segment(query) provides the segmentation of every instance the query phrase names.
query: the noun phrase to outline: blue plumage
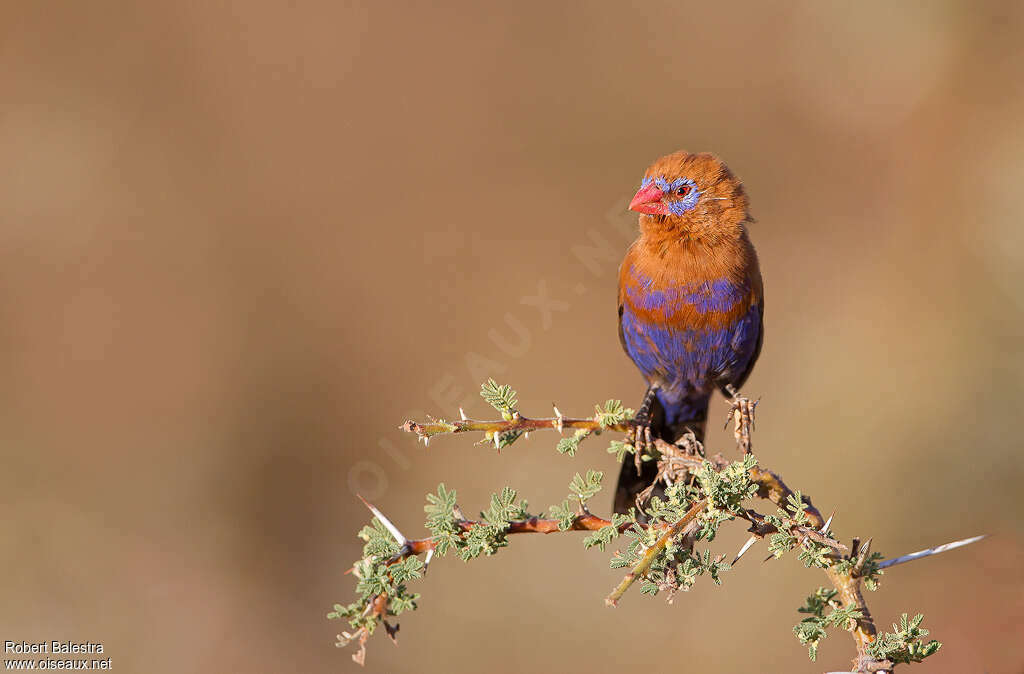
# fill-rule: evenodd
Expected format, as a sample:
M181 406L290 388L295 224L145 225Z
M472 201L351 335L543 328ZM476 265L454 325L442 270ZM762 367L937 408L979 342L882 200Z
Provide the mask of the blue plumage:
M722 327L678 324L672 319L684 307L703 315L729 312L750 295L750 288L720 280L693 285L656 290L649 286L626 286L626 296L630 301L624 305L621 320L621 330L626 351L646 379L660 381L660 387L656 394L665 411L665 421L670 425L702 418L712 390L721 379L730 379L738 372L746 372L760 337L761 318L759 305L750 306L738 319Z

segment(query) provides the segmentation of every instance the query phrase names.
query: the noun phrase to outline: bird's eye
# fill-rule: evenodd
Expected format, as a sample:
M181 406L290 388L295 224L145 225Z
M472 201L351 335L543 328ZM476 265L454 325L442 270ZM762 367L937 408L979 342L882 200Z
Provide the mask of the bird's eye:
M692 185L686 184L681 186L676 190L677 196L684 197L689 194L692 190Z

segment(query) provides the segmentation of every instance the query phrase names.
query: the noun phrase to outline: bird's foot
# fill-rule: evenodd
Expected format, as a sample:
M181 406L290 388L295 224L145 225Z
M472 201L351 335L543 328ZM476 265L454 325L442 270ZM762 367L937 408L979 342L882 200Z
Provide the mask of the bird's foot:
M728 402L730 407L725 426L727 427L731 421L734 425L734 437L737 443L737 447L745 454L749 454L752 450L751 432L755 427L755 411L759 400L751 400L743 396L731 385L725 388L733 396Z
M629 435L629 439L634 449L634 463L638 476L642 471L642 459L644 454L653 455L653 440L651 426L651 411L657 388L651 385L645 394L643 401L633 420L634 426Z
M644 454L651 455L654 444L649 419L641 419L631 432L630 441L634 449L634 462L638 476L642 470L642 459Z

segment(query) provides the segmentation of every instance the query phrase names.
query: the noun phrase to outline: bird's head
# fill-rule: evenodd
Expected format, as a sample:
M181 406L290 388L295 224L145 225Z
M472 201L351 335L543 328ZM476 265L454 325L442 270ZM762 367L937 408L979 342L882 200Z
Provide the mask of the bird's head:
M745 222L753 221L748 212L748 200L740 182L719 159L708 153L693 154L680 151L658 158L647 170L638 191L628 208L639 213L642 230L677 234L681 236L716 236L732 230L739 231Z

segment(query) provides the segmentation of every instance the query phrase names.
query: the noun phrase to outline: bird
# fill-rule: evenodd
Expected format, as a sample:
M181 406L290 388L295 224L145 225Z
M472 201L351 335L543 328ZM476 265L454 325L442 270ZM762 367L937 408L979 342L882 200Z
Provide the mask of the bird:
M657 159L646 171L628 209L639 213L639 236L629 248L619 269L618 302L619 337L623 348L647 382L647 391L635 418L638 426L633 444L638 455L645 435L676 443L688 431L702 442L710 399L716 388L732 399L749 376L762 348L764 329L764 293L758 258L746 226L754 221L749 212L749 200L739 179L713 154L678 151ZM658 471L653 462L623 462L615 497L615 512L626 513L638 495L654 483Z

